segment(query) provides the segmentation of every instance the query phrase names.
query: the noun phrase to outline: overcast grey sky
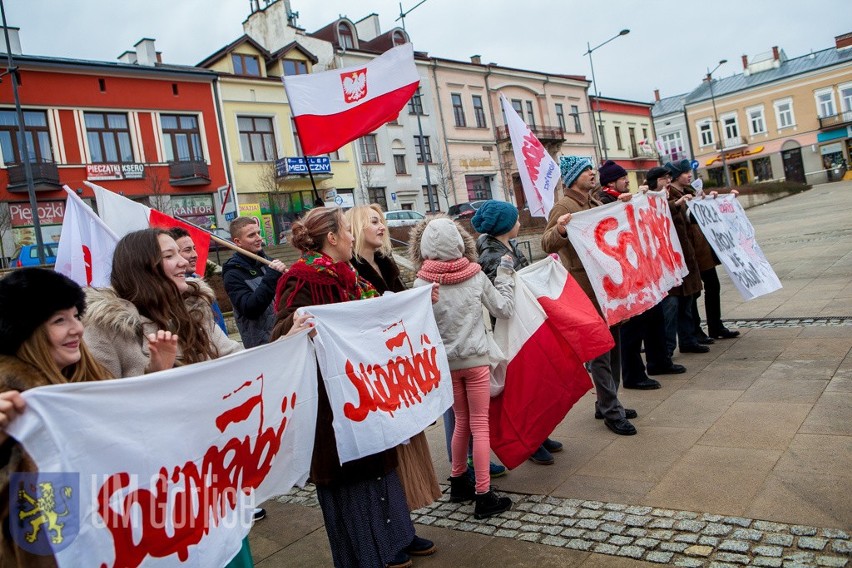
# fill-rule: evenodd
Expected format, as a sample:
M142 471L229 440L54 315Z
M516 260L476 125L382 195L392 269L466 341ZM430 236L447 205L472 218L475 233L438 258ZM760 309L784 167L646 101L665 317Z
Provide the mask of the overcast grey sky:
M722 77L742 71L740 55L757 55L777 44L791 58L834 46L834 36L852 31L852 3L848 0L716 0L712 2L675 2L659 0L600 0L581 3L573 0L428 0L407 16L405 24L416 49L444 58L467 60L471 54L481 54L483 62L555 73L591 76L586 49L587 41L593 48L628 27L632 32L596 50L593 55L598 89L604 96L651 101L656 87L664 97L690 91L720 59L729 59L718 72ZM243 34L242 23L249 14L249 0L4 0L8 24L20 28L23 53L111 61L143 37L153 38L167 63L193 65ZM342 15L357 20L372 12L378 13L384 31L394 26L400 9L398 0L291 0L292 9L300 13L298 23L310 33ZM403 9L409 9L420 0L402 0Z

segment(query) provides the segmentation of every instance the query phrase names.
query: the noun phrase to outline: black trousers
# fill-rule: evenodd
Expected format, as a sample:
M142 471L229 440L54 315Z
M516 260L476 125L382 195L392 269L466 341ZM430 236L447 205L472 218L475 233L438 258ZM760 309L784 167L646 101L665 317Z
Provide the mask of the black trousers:
M721 301L720 297L721 287L717 272L715 267L700 273L704 286L704 302L706 314L706 319L709 335L717 334L724 328L721 317ZM695 319L700 326L700 317Z
M641 349L643 342L645 346L645 354L648 368L658 370L668 369L672 364L672 360L668 353L665 335L665 325L662 305L658 303L651 309L622 323L620 331L622 379L623 385L632 385L649 379L641 354Z

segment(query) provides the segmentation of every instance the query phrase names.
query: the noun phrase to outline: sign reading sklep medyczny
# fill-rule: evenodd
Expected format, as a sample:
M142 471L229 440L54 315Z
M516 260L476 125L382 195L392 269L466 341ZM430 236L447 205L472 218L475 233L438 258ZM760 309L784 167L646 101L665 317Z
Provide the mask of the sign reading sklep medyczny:
M308 175L308 166L313 174L331 174L332 172L329 158L324 156L318 157L287 157L276 160L276 176L281 177L287 175Z

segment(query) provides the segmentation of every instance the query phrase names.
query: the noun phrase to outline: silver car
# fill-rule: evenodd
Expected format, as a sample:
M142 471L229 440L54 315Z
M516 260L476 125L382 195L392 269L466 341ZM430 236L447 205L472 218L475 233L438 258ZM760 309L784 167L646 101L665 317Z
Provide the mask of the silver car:
M396 210L385 213L386 223L386 227L396 227L413 225L425 218L425 215L412 210Z

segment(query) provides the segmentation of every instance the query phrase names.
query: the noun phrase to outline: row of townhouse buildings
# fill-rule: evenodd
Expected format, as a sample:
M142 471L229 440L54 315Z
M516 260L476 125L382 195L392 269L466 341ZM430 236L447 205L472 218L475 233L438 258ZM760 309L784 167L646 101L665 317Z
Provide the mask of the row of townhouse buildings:
M709 75L690 93L663 98L656 92L652 114L661 160L696 159L700 176L720 186L726 184L726 174L732 185L774 180L785 180L806 183L823 183L844 178L852 158L852 32L835 38L835 46L790 59L778 46L755 57L741 56L742 72L721 79Z
M35 242L24 172L25 158L32 166L44 241L58 241L67 185L92 204L95 199L85 180L209 228L225 227L233 214L257 216L270 242L317 199L345 207L377 201L387 210L445 211L460 203L492 198L524 206L524 199L499 98L502 93L553 155L580 154L598 162L602 150L640 178L655 156L642 149L654 138L648 103L601 98L590 104L586 77L510 68L473 57L463 62L414 52L421 87L396 120L326 156L310 157L316 192L309 179L281 77L362 65L394 46L412 41L402 27L382 31L376 13L355 21L342 16L312 34L299 27L288 0L250 2L250 14L243 24L244 34L194 66L166 64L153 39L144 38L112 63L22 54L17 29L10 29L29 155L24 157L16 139L17 123L10 80L0 83L0 257L9 257L17 246ZM596 129L594 113L607 115L606 127Z

